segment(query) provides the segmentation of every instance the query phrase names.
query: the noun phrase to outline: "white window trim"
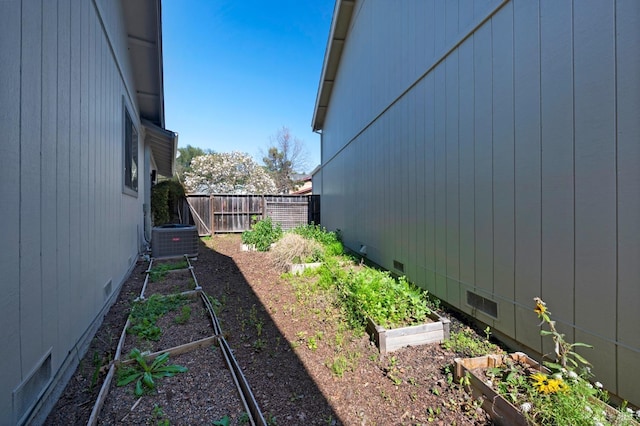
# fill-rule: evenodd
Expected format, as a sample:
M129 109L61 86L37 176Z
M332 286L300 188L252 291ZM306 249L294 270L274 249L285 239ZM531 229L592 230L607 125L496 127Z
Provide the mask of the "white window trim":
M123 102L122 149L123 149L122 164L122 191L123 193L137 198L139 190L140 180L140 165L139 132L133 119L133 115L130 113L131 109L127 106L126 102ZM127 150L127 138L129 137L127 129L127 121L131 121L131 149ZM135 176L128 177L128 174L132 172L128 169L135 164ZM127 183L129 177L132 179L135 177L134 185ZM133 160L133 156L129 152L135 149L135 163ZM132 158L128 158L130 154Z

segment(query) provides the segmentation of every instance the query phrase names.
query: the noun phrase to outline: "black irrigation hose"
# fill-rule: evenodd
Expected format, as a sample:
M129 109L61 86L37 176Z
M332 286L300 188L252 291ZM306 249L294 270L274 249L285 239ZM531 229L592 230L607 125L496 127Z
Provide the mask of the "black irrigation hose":
M202 288L199 284L195 275L193 266L192 266L189 258L188 255L184 255L188 265L188 268L191 274L195 284L195 289L193 290L201 290Z
M218 341L227 365L238 390L244 406L246 410L252 425L266 426L266 422L262 414L258 404L244 375L237 361L233 355L231 348L222 334L222 330L208 295L201 289L201 297L210 316L215 334L219 336Z
M226 362L230 369L234 381L240 392L240 394L250 419L251 425L268 426L257 403L249 385L233 355L232 351L225 338L221 335L219 342Z
M206 308L209 313L214 331L214 334L221 336L222 332L221 328L213 307L210 301L208 296L205 292L201 290L200 294Z

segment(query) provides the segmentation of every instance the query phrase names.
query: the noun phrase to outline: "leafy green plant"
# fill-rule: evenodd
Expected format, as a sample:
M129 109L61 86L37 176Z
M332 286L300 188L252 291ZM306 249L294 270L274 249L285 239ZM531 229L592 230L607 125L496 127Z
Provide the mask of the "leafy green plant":
M229 416L225 415L225 416L217 420L212 421L212 425L217 426L229 426L231 423Z
M149 272L149 277L152 282L159 282L167 275L168 271L181 269L185 269L189 266L186 260L185 261L173 262L169 262L159 263L154 266Z
M176 179L171 179L160 182L151 188L151 210L153 221L155 226L163 225L172 221L174 215L178 208L180 199L185 196L184 189L181 183Z
M481 356L493 353L503 353L503 350L498 346L494 344L488 338L482 338L468 326L458 331L451 331L449 339L442 342L442 347L446 349L460 354L466 357L474 357Z
M170 424L169 420L165 417L165 415L164 411L162 407L156 404L154 404L154 406L152 410L152 415L155 420L156 420L156 424L159 426L169 426Z
M252 343L252 346L255 352L261 352L266 347L267 343L265 339L259 338Z
M278 223L274 224L270 217L259 221L253 225L250 230L242 232L242 243L255 246L256 250L261 251L268 251L271 245L279 239L282 235L281 225Z
M192 310L190 306L186 305L182 306L180 314L174 319L174 322L178 324L186 324L189 320L190 319Z
M93 370L90 381L89 387L89 391L92 392L98 381L102 367L109 364L111 361L111 354L107 353L104 357L100 355L100 352L94 350L93 357Z
M368 316L377 324L387 328L392 328L411 324L425 320L431 312L429 301L427 297L427 292L409 283L404 276L396 280L387 271L380 271L369 267L365 267L355 272L351 272L338 281L337 285L346 306L351 315L352 321L363 323Z
M276 416L275 416L270 413L266 413L264 417L268 426L276 426L277 424L277 420Z
M342 355L337 355L333 360L325 363L335 376L342 378L345 372L349 369L349 365L346 357Z
M135 335L147 340L158 341L163 331L156 324L156 320L168 312L174 310L187 303L188 299L184 296L164 296L155 294L147 299L134 302L130 316L130 325L126 332Z
M188 368L177 365L167 365L169 357L169 353L164 353L155 358L155 360L149 365L139 349L133 348L128 357L136 362L133 366L125 365L121 365L118 369L118 375L117 386L125 386L135 381L136 383L134 392L136 396L142 396L145 389L150 390L154 390L156 386L155 380L164 377L171 377L178 373L186 372Z
M315 351L318 347L318 342L315 336L312 336L308 338L307 342L307 346L310 350Z
M238 416L238 423L241 424L245 424L250 422L250 419L248 413L244 412Z
M207 298L211 304L214 311L214 313L219 314L222 310L223 307L226 302L226 295L222 295L221 301L211 295L207 295Z

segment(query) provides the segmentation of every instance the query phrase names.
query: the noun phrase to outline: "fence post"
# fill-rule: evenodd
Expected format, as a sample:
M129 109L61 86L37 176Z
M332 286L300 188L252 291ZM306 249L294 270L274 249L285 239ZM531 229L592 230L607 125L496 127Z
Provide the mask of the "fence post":
M209 210L210 226L212 237L215 233L215 228L214 230L215 222L215 217L214 213L215 209L214 208L214 195L210 194L209 197Z

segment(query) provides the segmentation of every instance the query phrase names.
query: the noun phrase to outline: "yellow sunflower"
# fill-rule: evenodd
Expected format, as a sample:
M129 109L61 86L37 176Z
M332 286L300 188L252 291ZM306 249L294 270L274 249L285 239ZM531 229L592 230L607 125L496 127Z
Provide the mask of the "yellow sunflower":
M533 381L533 385L536 390L541 393L546 394L552 394L556 393L560 391L565 391L569 389L565 382L561 379L555 378L551 378L545 374L541 373L536 373L531 376L531 378Z
M536 297L534 300L536 303L536 307L534 308L534 312L540 316L541 316L547 312L547 308L545 302L541 300L542 299Z

